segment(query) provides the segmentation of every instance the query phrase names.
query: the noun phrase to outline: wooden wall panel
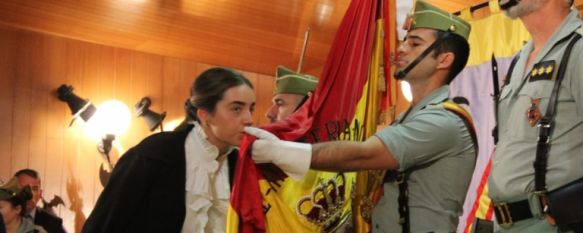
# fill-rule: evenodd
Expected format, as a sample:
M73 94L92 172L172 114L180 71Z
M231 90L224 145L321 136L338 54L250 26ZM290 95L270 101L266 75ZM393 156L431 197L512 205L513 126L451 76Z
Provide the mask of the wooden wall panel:
M13 72L15 60L10 56L0 56L0 74L4 74L4 77L0 78L0 110L0 121L4 126L2 130L0 130L0 151L4 151L0 155L0 182L6 182L11 175L12 157L12 137L11 137L13 129L13 97L15 91L13 87L15 73ZM8 34L0 36L0 45L4 50L4 54L16 54L16 46L15 46L17 38L15 33Z
M186 99L189 95L189 90L192 82L198 73L198 69L196 63L190 62L184 60L172 58L164 58L164 65L163 76L165 81L162 84L162 95L159 100L152 99L154 104L151 109L159 113L161 113L162 108L167 113L165 122L179 122L183 120L185 115L184 109L183 107ZM164 128L169 128L173 126L166 124Z
M31 126L30 116L31 94L30 81L32 73L30 69L25 68L22 64L15 63L12 72L13 78L15 78L13 86L14 90L13 103L13 128L12 133L13 143L12 152L13 156L12 163L12 167L23 167L27 166L29 161L30 149L29 145L30 139L30 124ZM34 38L31 36L24 35L18 37L18 40L25 43L29 43L31 46L25 48L21 47L17 47L17 53L13 54L16 61L23 60L34 60L36 51L39 45L39 38ZM30 62L31 68L36 63Z
M42 182L44 187L43 191L43 195L49 202L56 195L60 195L63 186L62 182L63 176L63 164L64 159L63 154L65 144L62 139L65 128L62 125L61 121L66 115L59 116L63 112L54 110L63 108L61 104L53 101L49 101L51 97L55 98L56 92L40 87L44 90L42 96L37 97L42 99L46 102L46 106L44 116L46 127L45 131L46 135L46 148L44 170L41 174ZM54 37L45 37L45 42L48 52L44 54L44 61L47 65L45 86L50 87L59 87L63 75L66 71L67 66L58 59L52 59L64 57L65 51L65 45L64 41ZM55 210L58 214L63 213L61 205Z
M120 100L128 105L132 114L133 114L133 105L140 100L132 98L133 87L132 78L133 52L126 50L118 50L115 51L114 59L115 61L113 65L114 66L113 83L111 84L114 90L112 95L107 98L114 98ZM120 155L120 152L125 151L135 144L135 140L131 140L129 133L120 136L116 139L122 141L127 141L127 145L121 145L122 148L113 148L109 158L113 161L117 161ZM132 132L141 131L144 125L145 124L138 124L144 122L138 122L134 115L131 116L132 122L128 128L128 132Z
M0 4L0 24L116 47L216 64L223 64L245 70L266 74L270 74L275 66L279 64L289 65L297 63L306 28L311 27L310 47L306 55L305 68L321 66L325 59L337 28L350 2L346 0L265 1L261 0L208 0L186 1L169 0L163 1L108 1L74 0L46 1L36 0L2 0Z
M98 139L86 135L83 121L77 120L70 128L71 114L66 104L57 99L56 90L62 83L74 86L74 93L98 105L106 100L117 99L126 104L132 113L130 126L127 132L117 138L118 147L112 150L113 159L152 133L142 119L135 117L133 107L142 97L149 96L152 100L151 109L158 112L166 111L168 115L164 123L184 117L183 105L193 81L201 72L214 66L182 59L150 54L79 41L0 26L0 81L0 121L5 125L0 133L0 179L6 181L19 169L30 167L40 172L44 197L50 201L56 194L64 199L65 205L56 207L56 213L64 219L64 224L69 232L79 232L85 220L90 213L99 194L102 190L98 172L103 160L96 149ZM255 84L258 106L253 118L262 123L263 111L270 102L271 89L265 90L259 88L273 88L273 77L242 71Z

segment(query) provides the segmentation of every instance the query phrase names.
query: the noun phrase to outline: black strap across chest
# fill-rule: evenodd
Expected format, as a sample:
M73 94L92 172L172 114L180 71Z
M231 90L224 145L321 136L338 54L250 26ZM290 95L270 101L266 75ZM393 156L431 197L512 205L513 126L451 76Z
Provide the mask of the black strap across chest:
M492 69L493 75L493 88L494 92L493 96L494 106L494 117L495 125L492 131L493 140L495 145L497 144L499 135L498 132L498 108L500 93L498 82L498 68L493 55ZM509 67L503 87L509 84L510 82L511 75L514 69L516 64L520 57L520 51L512 60Z
M543 194L547 192L546 181L546 175L548 163L548 155L552 133L554 126L554 117L556 114L556 109L558 102L558 98L560 89L566 70L572 49L576 42L581 38L581 34L575 32L573 37L568 44L562 57L557 76L548 104L545 115L542 117L537 125L539 133L538 137L535 161L533 165L535 172L535 192Z

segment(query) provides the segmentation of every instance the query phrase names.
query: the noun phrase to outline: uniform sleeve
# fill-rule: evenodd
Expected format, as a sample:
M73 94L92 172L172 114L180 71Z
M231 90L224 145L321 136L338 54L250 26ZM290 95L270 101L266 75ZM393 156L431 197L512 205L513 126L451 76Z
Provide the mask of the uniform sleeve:
M432 162L442 157L445 151L450 150L456 145L459 140L459 132L460 124L464 123L458 120L450 113L443 109L435 110L421 110L425 113L415 115L414 118L407 122L388 127L379 132L375 135L379 138L399 163L399 170L402 171L414 166Z
M122 156L116 165L106 186L100 195L91 214L88 218L81 232L84 233L102 233L125 232L127 225L137 209L138 205L143 205L152 179L161 165L143 155L143 150L133 148Z

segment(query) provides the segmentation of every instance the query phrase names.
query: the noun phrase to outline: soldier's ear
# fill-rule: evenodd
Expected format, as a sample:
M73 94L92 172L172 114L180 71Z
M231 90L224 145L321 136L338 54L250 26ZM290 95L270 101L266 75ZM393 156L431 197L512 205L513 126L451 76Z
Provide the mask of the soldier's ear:
M453 52L443 52L437 56L437 61L438 63L436 68L439 69L450 69L454 62L455 58L455 56Z

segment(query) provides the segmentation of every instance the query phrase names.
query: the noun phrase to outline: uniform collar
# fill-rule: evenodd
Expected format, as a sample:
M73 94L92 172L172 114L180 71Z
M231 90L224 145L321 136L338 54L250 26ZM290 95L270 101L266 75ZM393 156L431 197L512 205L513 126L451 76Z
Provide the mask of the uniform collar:
M434 104L438 104L449 97L449 85L444 85L441 87L436 89L427 96L424 98L405 115L405 114L400 117L407 117L407 115L412 115L424 108L428 105ZM402 120L400 121L404 120L406 119L400 119Z
M571 10L571 11L558 28L557 28L543 48L537 55L535 59L531 64L531 66L541 61L552 49L558 42L568 36L579 27L581 26L582 22L577 11ZM534 44L531 39L524 47L521 53L521 57L527 58L534 48ZM526 63L527 59L520 59L522 64L517 64L517 68L523 68L518 70L524 71L530 70L530 67L526 67ZM523 77L525 73L523 73Z
M428 105L433 104L438 104L442 102L443 100L448 98L449 94L449 85L445 85L439 88L438 88L432 92L418 103L414 108L415 109L412 110L417 111L423 108Z

